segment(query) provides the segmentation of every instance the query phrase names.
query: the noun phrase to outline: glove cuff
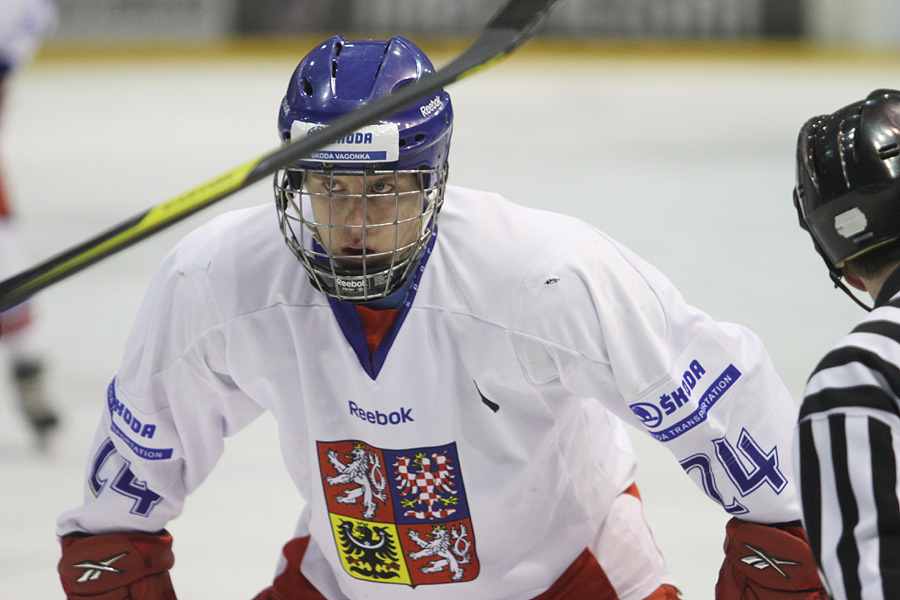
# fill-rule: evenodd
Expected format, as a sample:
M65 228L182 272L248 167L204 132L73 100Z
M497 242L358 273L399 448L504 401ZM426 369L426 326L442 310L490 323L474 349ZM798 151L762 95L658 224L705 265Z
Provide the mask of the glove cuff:
M159 534L133 533L121 533L87 536L72 535L62 539L62 557L57 568L68 600L90 599L95 600L176 600L168 572L174 563L171 535L164 531Z
M751 588L795 592L822 590L815 563L804 532L801 527L760 525L732 518L726 525L726 538L724 546L726 561L733 571L732 577L746 581Z

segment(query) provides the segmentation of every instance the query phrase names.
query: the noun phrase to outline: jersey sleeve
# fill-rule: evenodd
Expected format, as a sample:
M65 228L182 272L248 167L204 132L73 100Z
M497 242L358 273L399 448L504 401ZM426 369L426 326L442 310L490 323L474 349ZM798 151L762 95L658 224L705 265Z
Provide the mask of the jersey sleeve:
M863 589L882 590L886 598L900 586L900 575L892 567L900 558L900 543L893 533L900 529L900 510L898 485L898 448L900 437L900 407L897 367L900 355L895 329L900 321L900 309L885 306L876 310L821 361L808 382L795 436L798 460L795 464L801 491L804 524L824 582L835 600L860 597Z
M571 244L535 268L532 281L522 300L527 314L551 316L535 318L529 343L520 343L520 362L534 382L553 376L577 396L595 399L616 415L664 445L700 489L732 516L763 523L799 520L799 503L790 473L792 432L798 409L773 366L760 339L744 327L715 321L702 311L687 304L673 284L656 269L620 245L599 233Z
M224 438L237 432L260 414L263 410L232 381L225 357L225 332L202 252L179 251L180 246L166 258L152 280L127 341L121 366L107 388L102 417L91 449L85 473L84 505L60 516L56 533L61 536L74 532L101 533L126 530L152 532L164 528L167 522L181 513L185 499L208 475L224 451Z

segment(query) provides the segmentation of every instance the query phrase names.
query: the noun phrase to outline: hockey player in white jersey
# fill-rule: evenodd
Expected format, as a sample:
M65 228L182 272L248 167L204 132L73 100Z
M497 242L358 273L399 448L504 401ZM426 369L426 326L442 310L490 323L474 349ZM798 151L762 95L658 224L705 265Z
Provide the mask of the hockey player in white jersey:
M169 254L153 278L106 396L106 407L87 466L85 504L61 515L57 526L63 549L59 572L68 598L174 599L169 570L174 560L166 527L220 458L225 440L267 410L278 422L285 465L306 502L274 578L257 600L444 599L488 600L673 599L679 594L643 518L635 481L635 461L623 424L636 427L664 444L703 491L731 515L717 597L729 600L743 598L822 598L811 554L798 526L799 504L789 465L796 408L757 337L739 326L719 323L684 302L669 280L634 254L585 223L562 215L524 208L497 195L446 184L453 114L449 95L441 91L335 143L274 177L275 204L226 213L190 234ZM278 126L283 141L304 137L335 118L434 70L425 55L408 40L350 41L335 36L310 52L296 68L278 112Z
M34 308L29 300L0 313L0 345L10 359L10 373L15 385L20 408L27 419L41 448L46 447L50 435L58 426L57 411L50 401L44 383L45 366L34 326ZM55 27L57 16L56 6L49 0L4 0L0 12L0 108L4 107L4 97L10 77L31 59L41 40ZM6 183L0 172L0 278L10 277L26 268L24 246Z

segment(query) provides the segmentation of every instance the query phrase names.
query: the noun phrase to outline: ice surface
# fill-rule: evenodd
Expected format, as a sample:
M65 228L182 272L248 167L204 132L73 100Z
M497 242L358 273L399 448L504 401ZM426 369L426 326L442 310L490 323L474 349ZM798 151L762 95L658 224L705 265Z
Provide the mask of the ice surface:
M900 66L874 61L812 62L696 59L655 61L603 57L558 58L514 58L451 88L457 117L450 180L460 185L497 191L518 202L581 216L629 246L674 279L687 299L721 320L744 323L761 335L793 394L797 395L818 357L862 315L828 283L823 264L798 226L791 204L794 144L798 128L809 115L830 111L899 80ZM2 131L3 166L33 261L40 260L276 146L276 111L295 59L281 57L238 61L100 61L36 64L11 81ZM81 501L83 470L108 378L114 370L133 314L153 268L174 241L218 211L271 201L270 186L265 182L38 295L40 335L51 363L51 388L60 403L66 425L49 455L37 455L6 383L0 389L0 599L61 598L55 571L59 551L53 534L55 515ZM222 463L187 503L185 514L171 524L178 562L172 574L180 599L248 600L271 579L280 548L291 533L301 500L286 478L270 418L264 417L228 442ZM634 435L642 461L638 481L656 538L689 600L710 600L722 552L724 513L695 487L666 451L638 434Z

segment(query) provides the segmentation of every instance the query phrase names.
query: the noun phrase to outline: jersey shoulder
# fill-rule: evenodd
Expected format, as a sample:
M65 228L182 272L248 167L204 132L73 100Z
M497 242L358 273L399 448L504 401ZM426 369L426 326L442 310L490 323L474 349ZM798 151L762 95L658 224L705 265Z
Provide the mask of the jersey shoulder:
M228 212L218 216L186 235L172 250L160 268L166 278L182 281L182 287L196 291L186 299L195 302L200 301L199 295L214 298L217 310L223 319L258 310L277 304L325 303L325 299L316 297L301 267L285 245L284 240L278 228L277 214L273 203Z
M874 409L900 415L900 403L894 383L900 363L900 358L895 351L900 341L900 297L895 297L888 304L877 307L870 312L845 336L828 351L818 363L807 381L800 416L801 420L815 414L837 409L844 410L856 408Z
M499 195L461 188L448 187L447 197L439 224L438 245L433 260L437 265L430 274L432 284L440 289L440 297L429 299L436 303L456 302L456 311L475 313L479 318L521 331L532 330L541 322L547 336L555 328L573 330L581 323L597 318L598 311L631 310L639 311L664 327L656 291L671 287L668 281L635 254L591 225L571 216L517 205ZM431 261L425 273L432 269Z
M570 249L579 249L585 253L585 261L595 258L599 254L609 255L605 264L611 264L623 258L618 245L600 231L581 220L565 214L523 206L510 201L499 194L449 186L447 196L440 218L438 242L442 252L451 253L461 261L478 262L479 268L495 275L516 278L526 277L539 265ZM556 261L571 265L584 262L569 256Z

